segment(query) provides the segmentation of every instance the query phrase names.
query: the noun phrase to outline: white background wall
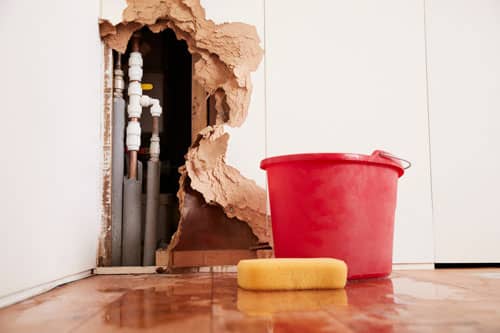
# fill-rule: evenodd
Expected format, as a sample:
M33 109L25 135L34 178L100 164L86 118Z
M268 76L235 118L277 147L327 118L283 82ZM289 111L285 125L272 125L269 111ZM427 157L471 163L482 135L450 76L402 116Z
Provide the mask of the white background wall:
M432 0L427 3L427 32L429 63L430 120L436 249L436 262L500 262L500 212L499 208L500 166L500 2L495 0Z
M87 270L95 266L97 241L100 225L100 130L102 109L101 105L102 51L98 34L97 19L99 11L99 1L56 1L44 2L21 0L1 0L0 5L0 37L3 46L0 55L2 70L0 85L2 127L0 131L0 140L3 144L0 171L2 178L0 189L1 216L0 221L0 297Z

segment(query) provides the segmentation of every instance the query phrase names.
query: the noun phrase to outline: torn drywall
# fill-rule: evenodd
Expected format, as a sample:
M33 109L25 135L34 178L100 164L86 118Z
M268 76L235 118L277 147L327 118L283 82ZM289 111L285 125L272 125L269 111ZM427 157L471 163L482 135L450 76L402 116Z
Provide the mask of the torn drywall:
M247 115L252 89L250 73L256 70L262 59L263 53L255 27L242 23L231 23L217 24L205 18L205 11L197 0L128 0L128 6L123 12L123 20L118 25L103 20L100 25L101 37L108 46L123 53L133 32L145 26L154 32L160 32L168 27L174 31L178 39L185 40L194 60L193 77L208 94L214 96L217 113L217 125L201 131L186 155L186 165L181 170L182 174L179 195L181 218L178 231L174 234L169 249L173 250L181 237L183 228L184 184L188 176L191 187L202 194L207 203L220 206L228 217L235 218L248 224L260 243L271 243L271 233L266 218L266 192L253 181L242 176L238 170L226 164L225 159L229 135L224 132L223 123L236 128L243 123Z
M258 186L254 181L243 177L237 169L226 164L225 157L229 138L229 134L225 133L222 125L207 127L199 133L197 140L193 143L186 156L185 171L191 181L191 187L201 193L207 203L216 203L222 206L227 216L237 218L248 223L254 233L262 243L271 241L270 231L266 222L266 195L265 190Z

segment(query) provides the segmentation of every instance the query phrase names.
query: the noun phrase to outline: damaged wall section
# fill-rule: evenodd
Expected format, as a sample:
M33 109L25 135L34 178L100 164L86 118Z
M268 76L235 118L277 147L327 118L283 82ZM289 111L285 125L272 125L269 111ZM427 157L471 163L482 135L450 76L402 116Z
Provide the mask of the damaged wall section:
M100 24L101 37L108 46L121 53L125 52L129 40L133 32L145 26L156 33L168 28L173 30L177 37L186 41L189 51L195 59L193 77L208 94L214 96L219 123L214 126L203 129L186 154L186 164L181 170L182 175L179 193L181 217L178 231L174 236L169 247L170 252L182 241L182 226L186 217L182 216L186 194L193 190L198 192L208 204L221 207L229 219L246 222L256 237L256 243L271 243L271 234L266 215L266 192L252 180L243 177L237 169L226 164L225 159L229 137L224 131L224 124L234 127L240 127L247 116L252 88L250 73L256 70L262 59L263 53L255 27L242 23L231 23L217 24L205 18L205 11L197 0L171 0L167 1L155 0L129 0L127 8L123 12L123 21L115 25L103 20Z

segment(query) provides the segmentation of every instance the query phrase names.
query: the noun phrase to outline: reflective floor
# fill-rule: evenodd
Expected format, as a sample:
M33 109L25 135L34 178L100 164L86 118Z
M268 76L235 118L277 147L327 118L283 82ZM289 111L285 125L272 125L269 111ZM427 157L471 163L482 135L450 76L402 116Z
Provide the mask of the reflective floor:
M500 332L500 269L469 269L465 270L403 271L394 272L390 278L350 282L345 290L282 292L253 292L237 289L235 273L203 273L180 275L95 276L57 288L53 291L0 310L0 332L112 332L116 331L131 332L143 331L150 332L328 332Z

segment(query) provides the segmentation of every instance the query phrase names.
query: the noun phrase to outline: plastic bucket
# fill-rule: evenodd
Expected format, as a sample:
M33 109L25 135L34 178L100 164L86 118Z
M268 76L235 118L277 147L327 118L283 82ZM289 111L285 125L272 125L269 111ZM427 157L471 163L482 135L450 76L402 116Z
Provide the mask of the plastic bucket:
M353 279L388 276L392 270L393 233L398 179L405 172L399 161L405 161L383 151L376 151L371 155L326 153L287 155L268 158L261 162L261 168L267 171L269 193L275 256L296 258L331 257L344 260L348 266L348 278Z

